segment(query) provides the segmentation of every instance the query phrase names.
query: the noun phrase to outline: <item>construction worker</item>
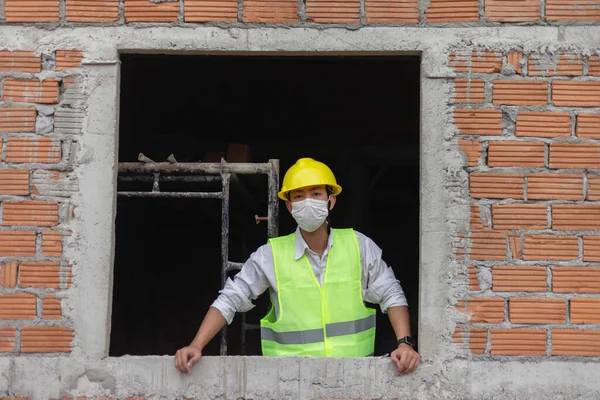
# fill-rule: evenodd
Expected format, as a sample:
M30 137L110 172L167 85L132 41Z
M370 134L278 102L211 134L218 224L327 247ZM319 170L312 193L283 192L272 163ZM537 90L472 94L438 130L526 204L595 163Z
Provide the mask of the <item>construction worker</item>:
M271 311L260 321L262 352L264 356L306 356L361 357L373 355L375 342L375 310L365 306L365 302L378 304L383 312L387 313L398 341L398 347L391 352L391 360L397 366L396 375L403 375L413 372L421 361L412 341L407 303L401 287L393 272L381 258L382 251L371 239L352 229L336 229L329 226L328 215L342 189L328 166L311 158L301 158L286 172L279 195L299 227L290 235L271 239L253 253L233 279L228 279L220 294L211 306L191 344L177 351L174 365L180 372L190 374L192 366L200 359L204 347L225 325L231 323L236 312L247 312L255 306L250 302L269 289L272 302Z

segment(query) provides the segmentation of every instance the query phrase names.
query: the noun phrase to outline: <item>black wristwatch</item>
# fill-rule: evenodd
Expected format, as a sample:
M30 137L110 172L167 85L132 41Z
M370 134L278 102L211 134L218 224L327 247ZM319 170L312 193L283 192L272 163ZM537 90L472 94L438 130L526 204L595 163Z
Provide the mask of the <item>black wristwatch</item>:
M409 345L414 349L415 347L415 343L411 336L405 336L397 341L397 346L398 346L403 343L405 343Z

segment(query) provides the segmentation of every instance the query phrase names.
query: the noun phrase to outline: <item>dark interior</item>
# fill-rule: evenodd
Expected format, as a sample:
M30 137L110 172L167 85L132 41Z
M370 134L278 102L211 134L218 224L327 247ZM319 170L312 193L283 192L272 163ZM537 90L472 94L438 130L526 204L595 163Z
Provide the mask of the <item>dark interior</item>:
M136 162L140 152L156 162L164 162L171 153L180 162L240 160L235 148L245 148L244 159L253 162L280 161L280 183L287 168L301 157L312 157L329 164L343 190L330 217L334 227L351 227L371 237L383 250L383 258L395 271L409 302L413 335L417 337L419 270L419 161L420 61L419 56L300 56L142 55L122 54L120 102L119 162ZM221 283L221 201L213 199L158 199L118 197L117 206L110 355L171 355L192 340L207 310L217 296ZM242 262L267 239L266 223L255 224L254 214L267 215L268 188L266 175L238 175L231 185L230 236L230 261ZM243 348L241 344L241 313L227 329L228 354L260 355L259 331L249 331ZM387 316L378 311L376 355L386 354L395 348L395 336ZM161 182L161 191L197 191L220 190L220 184ZM270 307L267 292L255 301L256 307L245 316L248 323L257 323ZM291 233L297 226L281 202L279 235ZM119 180L118 190L151 191L152 183ZM204 355L219 355L219 335L205 348Z

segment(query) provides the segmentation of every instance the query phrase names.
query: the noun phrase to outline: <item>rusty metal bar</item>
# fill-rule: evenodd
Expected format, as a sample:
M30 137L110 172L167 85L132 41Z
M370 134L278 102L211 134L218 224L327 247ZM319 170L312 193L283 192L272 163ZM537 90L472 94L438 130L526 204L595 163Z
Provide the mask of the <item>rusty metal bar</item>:
M221 163L179 163L175 164L169 163L153 163L129 162L119 163L118 173L152 173L156 172L165 173L200 173L217 175L222 173L237 174L269 174L273 167L271 162L263 163L228 163L224 161Z
M230 174L228 173L221 174L222 180L222 231L221 254L222 261L221 276L221 288L224 288L227 278L227 274L229 263L229 205L230 183ZM220 355L227 355L227 324L222 330L220 349Z
M232 262L228 262L227 265L227 272L233 271L236 270L241 270L243 263Z
M278 237L279 220L278 222L279 208L279 200L278 196L279 180L279 160L275 159L269 160L270 168L268 175L268 186L269 190L268 209L268 238Z
M155 192L125 191L121 191L116 194L121 197L137 197L160 198L214 198L219 199L223 198L223 194L220 192Z
M169 175L163 176L161 175L159 179L162 182L178 182L201 183L220 182L222 178L218 175L216 176L198 175ZM125 176L121 175L117 177L119 181L128 182L153 182L154 178L150 176L146 175L139 175Z

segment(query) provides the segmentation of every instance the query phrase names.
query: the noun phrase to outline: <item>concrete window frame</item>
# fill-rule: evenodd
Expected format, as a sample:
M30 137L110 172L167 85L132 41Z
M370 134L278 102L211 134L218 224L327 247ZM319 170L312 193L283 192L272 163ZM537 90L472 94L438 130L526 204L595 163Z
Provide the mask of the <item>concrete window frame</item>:
M89 94L86 99L87 117L78 170L81 181L77 202L80 206L80 236L67 251L67 256L78 267L75 301L68 300L72 305L72 316L76 333L73 355L112 363L137 362L157 358L152 356L136 357L134 361L128 357L108 357L112 292L112 273L114 257L114 223L116 215L116 183L117 171L120 69L119 55L123 53L206 54L250 54L259 50L262 55L300 54L307 55L420 55L422 59L421 72L421 136L420 263L419 327L420 352L423 359L438 359L450 341L441 339L450 333L450 324L442 325L440 321L448 320L445 311L446 293L439 279L443 262L450 258L450 249L445 244L449 242L445 229L444 172L447 168L444 157L446 110L451 90L447 79L438 79L438 68L444 65L443 52L433 49L417 50L421 41L417 31L400 40L397 31L386 31L393 37L397 37L398 49L376 49L368 42L379 35L377 30L370 29L360 43L346 42L344 38L350 31L304 29L291 33L273 31L275 41L265 41L248 30L238 29L198 28L193 30L180 30L182 35L159 29L156 36L145 38L146 43L156 43L152 48L143 47L137 32L130 30L128 39L107 44L84 60L86 75L86 90ZM195 39L198 35L207 38L206 42ZM173 43L178 43L179 51L173 51ZM227 52L215 51L227 48ZM435 92L437 96L426 96Z

